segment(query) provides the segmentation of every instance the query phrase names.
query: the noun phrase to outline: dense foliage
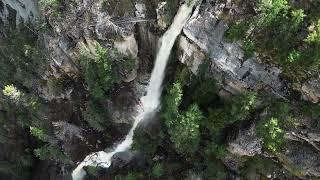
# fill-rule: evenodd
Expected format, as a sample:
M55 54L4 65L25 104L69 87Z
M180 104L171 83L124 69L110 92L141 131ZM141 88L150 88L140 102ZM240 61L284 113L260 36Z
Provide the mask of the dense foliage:
M121 77L120 75L123 71L124 73L129 72L135 68L135 59L130 56L124 55L115 50L110 50L101 46L102 45L97 44L95 48L95 52L90 52L87 50L83 50L82 55L80 59L81 65L84 72L84 78L90 95L90 99L86 103L86 110L84 116L90 127L91 127L99 131L103 131L107 125L108 113L103 107L104 101L110 94L112 90L115 86L121 82Z
M284 142L284 128L285 126L289 126L292 122L290 121L291 119L289 104L287 102L281 101L276 101L271 104L271 106L266 108L266 113L267 113L266 117L263 118L258 125L257 130L258 133L263 139L264 146L269 150L273 152L279 151Z
M36 71L32 71L35 69L39 69L41 63L44 66L45 62L37 48L37 39L35 35L30 31L26 28L22 28L21 30L12 29L8 35L9 36L0 40L1 45L0 46L0 82L4 84L11 84L13 83L29 85L30 81L36 77L34 76L38 76Z
M308 7L313 6L319 6L318 2L306 2L309 6L305 6L301 3L290 4L288 0L260 0L250 3L244 3L247 9L252 9L251 13L248 14L245 19L233 23L228 32L229 39L242 41L246 56L252 56L255 51L256 51L263 61L273 63L281 66L288 78L289 78L295 82L300 82L311 76L309 75L318 72L319 64L319 21L320 15L313 11L315 10Z

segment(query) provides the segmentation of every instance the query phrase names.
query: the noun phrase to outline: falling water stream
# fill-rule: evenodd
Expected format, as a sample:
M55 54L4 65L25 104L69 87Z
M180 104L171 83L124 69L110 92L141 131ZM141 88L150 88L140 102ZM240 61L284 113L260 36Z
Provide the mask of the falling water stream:
M111 165L111 160L114 154L119 152L123 152L131 148L133 141L134 130L135 130L140 121L147 117L159 108L160 101L162 90L162 83L164 78L165 70L170 54L172 48L178 35L181 33L182 29L190 17L192 13L195 2L192 3L188 5L186 3L181 5L170 27L161 38L160 41L161 46L158 52L154 67L147 90L147 94L141 98L141 102L142 106L139 110L138 114L135 118L134 124L127 135L124 141L117 145L114 151L107 153L103 151L93 153L85 157L85 158L72 173L73 180L82 180L86 174L86 173L83 167L88 166L98 166L102 167L107 168Z

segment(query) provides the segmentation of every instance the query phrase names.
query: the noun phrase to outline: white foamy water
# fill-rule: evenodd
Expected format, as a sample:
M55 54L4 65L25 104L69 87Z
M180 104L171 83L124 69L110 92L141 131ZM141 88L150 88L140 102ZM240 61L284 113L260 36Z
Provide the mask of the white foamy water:
M165 33L160 40L161 45L156 58L154 69L153 69L149 84L147 88L147 95L141 98L142 109L140 107L138 114L135 118L134 124L127 135L124 141L117 145L114 151L107 153L103 151L93 153L87 156L78 166L73 172L72 175L73 180L82 180L86 174L83 167L88 166L98 166L102 167L107 168L111 165L111 160L114 154L119 152L123 152L131 148L133 140L134 131L141 120L142 120L150 114L157 110L160 104L160 99L162 91L162 83L164 78L165 70L170 54L172 48L177 37L181 32L184 25L185 25L191 14L193 9L193 5L189 6L183 3L179 9L170 27Z
M4 4L4 8L2 12L0 12L0 16L3 22L4 21L6 23L9 13L8 12L7 5L8 5L17 12L16 20L16 24L18 24L22 21L21 20L24 22L29 22L27 21L33 22L35 21L37 16L38 16L38 12L36 4L36 0L1 0L3 3Z

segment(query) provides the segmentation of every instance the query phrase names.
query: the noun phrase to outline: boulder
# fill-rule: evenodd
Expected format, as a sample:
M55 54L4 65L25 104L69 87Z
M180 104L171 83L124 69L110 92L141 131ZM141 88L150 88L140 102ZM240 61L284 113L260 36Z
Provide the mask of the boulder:
M255 127L253 124L249 129L239 130L239 132L237 136L233 141L229 142L228 147L229 152L238 156L252 156L257 155L262 153L262 139L256 136Z
M318 103L320 100L320 77L309 80L309 81L304 83L301 88L301 92L303 96L304 99L310 101L314 103Z
M132 35L125 37L124 40L120 41L115 41L114 43L114 47L121 53L134 59L135 63L135 68L128 72L126 71L123 73L125 76L123 80L125 82L130 82L137 78L138 64L139 62L137 57L138 55L138 47L137 42L133 34Z

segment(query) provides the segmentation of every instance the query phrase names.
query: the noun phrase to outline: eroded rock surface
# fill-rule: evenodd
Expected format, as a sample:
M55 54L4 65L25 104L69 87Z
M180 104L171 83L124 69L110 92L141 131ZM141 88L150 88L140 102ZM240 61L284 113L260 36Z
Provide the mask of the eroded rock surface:
M250 129L244 130L240 130L238 135L234 141L229 142L228 146L228 150L233 154L240 156L251 156L258 155L262 153L262 139L256 136L255 127L254 125L249 128Z
M320 100L320 77L316 78L314 78L303 84L301 88L302 96L303 94L304 99L308 100L314 103L318 103Z
M207 54L212 63L211 71L214 78L222 80L226 79L230 79L241 87L237 89L248 88L257 90L262 89L269 90L279 96L285 96L287 93L285 82L280 77L281 70L275 67L260 63L256 57L246 58L245 59L244 54L240 44L227 42L224 37L227 27L224 22L219 20L214 14L214 7L206 7L200 9L199 15L194 15L192 19L190 19L183 31L186 37L191 41L189 45L185 45L184 40L181 39L180 48L184 50L186 54L191 54L190 51L194 53L201 53L194 48L189 48L194 46L193 44L197 45L203 52ZM200 57L193 57L193 61L201 62L202 58ZM184 58L180 60L184 62ZM229 88L228 85L224 88Z

